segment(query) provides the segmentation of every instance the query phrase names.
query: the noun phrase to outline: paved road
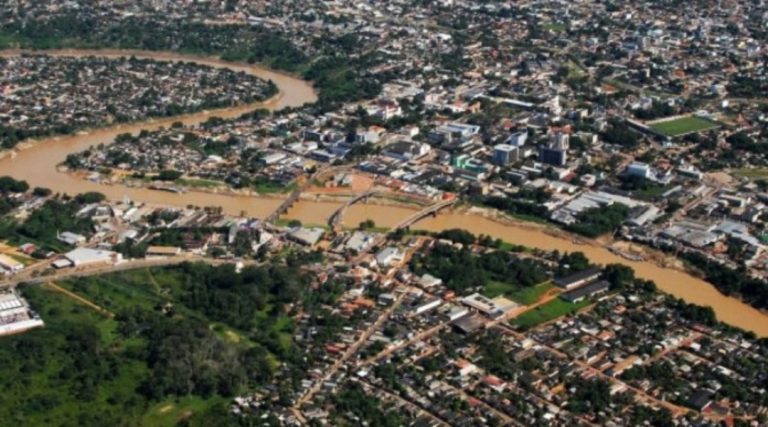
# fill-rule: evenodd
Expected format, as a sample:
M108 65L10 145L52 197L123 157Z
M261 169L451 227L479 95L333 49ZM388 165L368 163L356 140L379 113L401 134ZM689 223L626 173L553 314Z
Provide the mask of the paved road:
M170 266L180 264L186 262L202 262L213 265L232 264L230 263L241 262L246 265L252 265L258 262L250 260L241 261L226 260L197 256L178 256L176 257L141 259L124 261L116 264L103 264L91 267L74 267L57 270L51 270L52 273L34 276L25 272L19 274L12 277L5 281L0 283L0 288L13 288L22 283L35 284L40 284L52 281L62 280L79 277L85 277L142 268Z
M537 340L532 340L559 358L567 360L588 372L612 384L618 384L623 385L626 389L634 392L635 396L638 400L644 401L652 406L664 407L671 411L674 417L682 416L690 412L690 410L679 406L667 401L658 399L649 395L644 391L605 374L590 365L575 359L559 350L544 343ZM501 327L519 339L531 338L520 333L501 323Z
M410 408L415 412L426 416L433 420L438 425L445 426L449 426L451 425L449 421L442 418L439 415L432 412L418 404L405 399L402 397L386 389L361 380L354 378L352 380L362 385L365 389L372 390L370 389L376 390L384 394L391 399L400 402L401 404Z
M311 401L315 394L321 389L323 384L331 378L346 362L349 358L356 354L362 345L366 343L371 336L380 328L389 317L402 303L407 293L403 292L399 296L395 302L383 312L379 316L375 322L365 330L365 331L343 354L331 367L326 370L322 378L316 380L313 386L298 400L294 406L298 408Z

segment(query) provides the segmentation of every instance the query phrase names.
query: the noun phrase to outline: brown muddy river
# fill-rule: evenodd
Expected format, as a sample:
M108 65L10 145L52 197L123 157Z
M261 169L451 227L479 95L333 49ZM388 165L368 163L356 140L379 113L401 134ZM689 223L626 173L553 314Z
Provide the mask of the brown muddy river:
M459 226L473 233L490 235L508 242L546 250L555 250L571 252L582 251L591 261L601 264L620 263L632 267L638 277L654 281L661 290L691 303L703 306L712 306L718 319L732 325L755 332L758 336L768 336L768 315L734 298L723 295L709 283L677 269L662 267L651 261L631 261L613 253L604 247L591 244L576 244L571 240L545 233L541 228L503 224L478 215L447 214L427 219L417 224L414 228L436 231L452 228Z
M704 306L711 306L720 320L743 329L752 331L761 336L768 336L768 315L734 298L723 295L709 283L677 269L664 267L650 261L631 261L613 253L604 247L593 243L577 244L572 240L547 233L543 227L535 224L527 225L504 224L477 214L465 213L448 213L425 219L413 226L413 229L440 231L453 228L462 228L477 235L484 234L512 243L545 250L558 250L562 252L582 251L591 261L601 264L621 263L633 267L638 277L654 281L661 290L691 303ZM343 219L343 225L352 228L357 227L361 222L371 218L378 226L387 227L392 226L416 212L416 208L371 204L355 204L346 210ZM300 201L288 212L286 217L300 220L306 224L324 224L330 216L343 203L327 202Z
M143 130L156 130L179 121L187 125L196 125L212 117L233 118L258 108L277 110L287 107L296 107L317 100L316 93L311 84L298 78L253 65L228 63L214 59L157 52L119 51L64 50L60 51L44 51L48 55L71 56L94 56L116 57L129 55L159 60L192 61L207 65L230 68L246 72L267 80L271 80L279 87L279 94L267 102L195 113L177 117L152 120L138 123L121 125L70 136L46 138L38 140L28 148L22 149L15 154L0 159L0 174L12 176L17 179L26 180L30 185L50 188L55 192L75 194L87 191L100 191L112 199L120 199L124 197L151 204L181 206L191 205L200 206L222 206L228 212L238 214L242 212L258 217L266 216L280 204L280 200L275 198L258 198L228 194L217 194L191 191L183 195L141 188L129 188L117 185L106 185L82 180L74 176L58 172L56 168L69 154L82 151L94 145L111 143L116 136L122 133L137 133ZM0 55L5 56L19 55L17 51L3 51Z
M97 55L114 57L127 55L162 60L181 60L242 70L275 82L281 92L279 96L265 103L224 109L147 122L113 127L72 136L48 138L0 159L0 175L8 175L28 181L30 185L50 188L56 192L74 194L86 191L100 191L112 199L121 199L127 196L133 200L156 205L177 206L221 206L228 214L265 217L281 203L280 199L240 195L193 192L178 194L140 188L129 188L119 185L106 185L85 181L70 175L57 172L56 167L68 154L79 152L99 143L109 144L119 133L137 133L142 130L155 130L178 121L188 125L198 124L213 116L232 118L257 108L279 109L285 107L302 105L316 100L316 94L310 84L297 78L248 64L230 64L214 59L164 53L128 51L52 51L45 54L77 56ZM614 254L601 246L590 244L578 245L568 238L552 236L537 226L510 225L502 224L478 215L449 213L421 221L413 228L437 231L452 228L463 228L473 233L490 235L509 242L547 250L582 251L593 261L601 264L622 263L634 268L639 277L655 281L661 290L692 303L713 307L719 320L768 337L768 315L732 298L722 295L710 284L682 271L663 267L649 261L630 261ZM346 227L355 227L361 222L371 218L379 227L391 227L415 212L414 208L371 204L356 204L346 211L343 222ZM284 217L301 220L304 224L323 224L342 203L301 200ZM13 55L19 52L6 52L0 55Z

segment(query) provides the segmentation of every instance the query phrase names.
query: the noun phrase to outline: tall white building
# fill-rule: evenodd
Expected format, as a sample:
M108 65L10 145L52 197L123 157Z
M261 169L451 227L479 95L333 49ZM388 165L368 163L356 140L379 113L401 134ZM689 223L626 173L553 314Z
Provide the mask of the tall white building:
M499 166L505 166L512 162L517 161L519 157L518 148L514 146L507 144L499 144L494 147L493 163Z

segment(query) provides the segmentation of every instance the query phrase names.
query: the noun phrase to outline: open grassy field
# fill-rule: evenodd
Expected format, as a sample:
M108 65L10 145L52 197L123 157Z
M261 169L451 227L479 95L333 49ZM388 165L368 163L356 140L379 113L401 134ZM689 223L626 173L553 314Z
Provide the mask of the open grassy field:
M592 301L585 300L575 304L567 302L559 298L557 298L545 304L524 313L514 319L513 323L518 326L525 328L530 328L545 322L556 319L562 316L575 313L580 309L589 305Z
M550 282L546 282L532 287L521 289L507 296L514 301L524 305L530 305L535 303L544 295L555 286Z
M106 309L112 311L118 311L123 308L133 306L151 310L155 306L169 299L160 296L160 291L148 269L138 269L121 272L119 281L113 276L96 276L79 279L75 281L66 281L59 283L59 285L88 299Z
M268 287L262 287L266 305L253 316L253 323L234 326L224 312L195 306L188 289L197 285L197 296L230 291L228 287L201 287L200 282L219 283L234 276L197 263L187 269L183 266L132 270L106 275L60 281L58 291L52 286L23 287L23 293L45 321L46 326L22 334L0 338L0 385L3 389L0 407L0 418L25 426L82 426L113 425L174 426L186 421L191 426L211 425L209 417L225 415L230 396L249 386L243 382L234 383L234 392L221 393L219 372L205 349L218 345L217 362L220 354L229 355L231 361L238 361L257 346L265 353L260 366L266 371L275 371L293 347L293 319L284 313ZM191 381L198 381L196 375L203 371L192 363L196 360L212 368L206 375L212 385L203 392L198 387L182 393L156 388L188 373ZM163 379L162 374L180 363L190 364L188 368ZM253 286L266 285L271 277L254 273ZM275 337L268 350L260 340ZM161 313L159 308L172 306L172 313ZM106 315L95 306L102 307L116 315ZM174 353L189 355L188 361ZM199 384L185 381L177 384Z
M655 131L667 136L672 137L684 135L689 133L703 131L713 129L720 127L720 124L703 118L692 116L685 117L666 121L649 124L649 127Z
M191 416L197 413L203 413L215 404L226 404L227 400L220 397L213 397L207 399L195 396L187 396L187 397L171 399L155 404L146 412L141 421L141 425L149 427L158 427L176 425L181 421L187 419Z
M544 283L531 287L522 287L499 281L490 281L483 290L483 295L492 298L503 295L507 298L523 305L529 305L534 303L553 287L551 282Z
M556 33L563 32L567 30L567 25L564 23L554 22L550 22L543 25L544 30L548 30Z
M507 283L499 281L490 281L484 288L482 294L490 298L494 298L501 295L505 295L508 296L520 289L517 286Z
M768 168L743 168L736 170L732 171L732 175L739 177L755 180L764 179L768 179Z
M276 183L268 182L261 182L254 184L254 190L261 194L276 194L289 193L293 191L297 188L298 185L295 181L288 185L281 185Z
M135 391L150 374L147 365L138 359L126 356L124 352L140 348L144 342L134 339L124 340L116 333L118 322L60 293L44 287L35 287L24 290L25 294L46 322L46 326L17 336L0 338L0 360L4 361L0 369L0 384L3 388L0 409L0 418L26 426L98 425L109 420L120 420L125 425L174 426L182 416L193 416L224 400L214 395L208 398L198 397L182 398L176 402L165 402L163 406L173 403L173 411L168 410L161 414L146 409L151 403L136 395ZM84 342L70 338L74 336L89 336L96 332L92 342L93 348L81 349L71 347ZM93 360L88 360L83 352L98 353ZM80 363L88 364L87 371Z
M176 180L175 179L175 183L182 186L196 188L214 188L226 186L227 184L221 181L212 180L195 178L180 178Z
M650 201L660 197L666 192L670 190L674 186L670 185L666 185L648 184L645 188L638 190L634 192L634 196L643 200L648 200Z

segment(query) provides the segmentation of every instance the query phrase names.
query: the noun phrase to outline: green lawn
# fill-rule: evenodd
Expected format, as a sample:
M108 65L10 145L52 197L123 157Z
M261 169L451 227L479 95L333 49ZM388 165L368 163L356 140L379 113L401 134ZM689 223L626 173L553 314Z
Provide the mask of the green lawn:
M543 27L545 30L549 30L557 33L565 31L567 29L567 25L564 23L554 22L550 22L545 24L544 23Z
M195 396L190 396L176 399L171 399L159 403L151 407L143 417L141 425L148 427L156 427L178 425L180 421L189 418L190 415L197 413L204 413L211 407L216 404L223 403L227 403L227 400L220 397L215 397L207 399Z
M494 298L501 295L505 295L508 296L515 292L520 291L519 287L508 283L497 281L490 281L485 287L482 294L489 298Z
M732 175L745 178L752 179L768 179L768 168L743 168L732 171Z
M523 287L499 281L490 281L485 287L482 294L489 298L494 298L502 295L509 299L524 305L529 305L535 303L543 295L553 287L551 282L542 283L532 287Z
M671 120L649 124L649 127L655 131L670 137L680 136L685 134L713 129L720 127L720 124L706 119L694 116L690 116Z
M501 244L498 248L500 250L518 253L525 252L533 252L532 248L517 244L510 243L503 240Z
M547 282L535 286L521 289L511 294L507 295L507 297L518 303L525 305L530 305L536 302L547 292L554 287L551 282Z
M213 180L193 178L180 178L174 181L176 184L187 187L202 188L214 188L223 186L227 185L224 182Z
M297 188L297 184L294 182L288 185L283 185L271 182L262 181L253 185L254 189L259 193L264 194L270 194L287 193L291 192Z
M652 200L657 198L663 195L664 193L672 188L672 186L656 185L649 185L645 188L634 192L634 195L641 199L646 200Z
M0 386L3 390L0 418L26 426L75 425L112 425L173 426L186 419L194 425L210 425L209 418L226 414L227 398L221 396L215 388L209 393L152 396L142 391L147 384L155 384L155 369L149 362L149 349L167 349L185 335L171 332L176 325L207 325L227 351L240 352L258 344L251 338L251 331L242 331L212 318L204 312L182 302L181 296L196 277L197 271L186 271L178 267L131 270L107 275L59 281L59 285L117 314L115 318L108 317L62 293L43 286L25 287L21 290L46 323L45 327L14 336L0 337ZM287 354L293 345L293 319L282 313L272 314L268 303L257 327L275 332L281 352L267 352L266 363L272 371L277 370L283 362L277 354ZM142 318L154 318L158 327L152 335L136 333L134 329ZM172 301L175 311L173 318L159 316L156 306ZM215 342L198 332L203 349ZM136 317L135 309L144 309L145 317ZM165 341L156 334L175 338Z
M575 313L580 309L589 305L592 301L584 300L575 304L567 302L559 298L557 298L548 303L526 312L514 319L513 324L527 329L548 321L553 320L565 315Z
M532 222L542 224L550 224L550 222L545 218L533 215L517 213L512 213L506 212L506 214L516 219L527 222Z
M113 312L124 308L137 306L150 310L167 299L160 296L155 286L154 277L150 277L149 270L143 269L124 271L116 275L96 276L61 282L59 285L72 291Z
M0 34L0 49L5 49L11 47L17 43L19 42L19 38L15 36L6 34Z

